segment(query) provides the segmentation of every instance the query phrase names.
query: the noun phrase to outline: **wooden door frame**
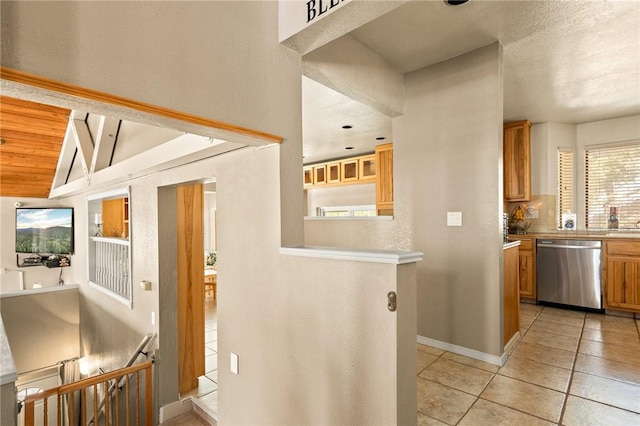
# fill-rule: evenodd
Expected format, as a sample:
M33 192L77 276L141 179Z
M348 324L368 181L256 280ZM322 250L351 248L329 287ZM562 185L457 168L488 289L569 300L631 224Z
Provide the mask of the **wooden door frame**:
M179 392L182 394L198 387L198 377L205 374L204 299L204 256L203 225L203 184L183 185L176 188L177 232L177 285L178 367Z

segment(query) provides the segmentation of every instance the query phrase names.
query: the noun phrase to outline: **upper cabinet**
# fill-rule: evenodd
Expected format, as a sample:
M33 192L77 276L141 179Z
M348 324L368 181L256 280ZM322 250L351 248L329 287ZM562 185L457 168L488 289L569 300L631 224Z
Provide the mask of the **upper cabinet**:
M375 146L375 153L361 156L332 161L324 164L307 165L303 167L304 189L375 182L376 200L376 210L378 216L393 216L394 211L393 178L393 143Z
M129 214L128 197L121 197L123 198L108 199L102 200L102 232L104 237L122 238L127 239L129 236Z
M530 131L531 123L527 120L504 124L504 144L503 148L504 174L504 200L508 202L519 201L529 201L531 196L531 177L530 154Z
M376 205L377 215L382 216L393 216L394 210L393 177L393 144L390 143L376 146L375 151L375 159L377 167L376 178Z

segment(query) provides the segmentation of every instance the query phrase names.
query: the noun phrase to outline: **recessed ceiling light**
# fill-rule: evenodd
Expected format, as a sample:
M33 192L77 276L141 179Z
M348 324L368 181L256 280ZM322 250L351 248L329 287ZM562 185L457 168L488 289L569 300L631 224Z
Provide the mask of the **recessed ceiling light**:
M449 6L458 6L468 2L470 0L444 0L445 4Z
M376 140L381 141L381 140L385 140L387 138L385 137L376 137Z
M351 150L355 148L353 146L349 146L344 148L347 150Z
M342 129L350 129L354 126L350 125L344 125L343 124Z

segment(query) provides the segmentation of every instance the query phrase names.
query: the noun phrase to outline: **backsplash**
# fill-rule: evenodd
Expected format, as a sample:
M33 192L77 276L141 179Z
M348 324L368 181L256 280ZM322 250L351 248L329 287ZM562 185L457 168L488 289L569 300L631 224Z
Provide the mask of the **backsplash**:
M557 209L556 199L556 195L532 195L530 201L526 202L516 202L506 203L504 210L509 216L511 222L515 210L519 206L524 210L525 216L525 220L531 224L527 232L539 232L543 231L554 230L558 228L556 207Z

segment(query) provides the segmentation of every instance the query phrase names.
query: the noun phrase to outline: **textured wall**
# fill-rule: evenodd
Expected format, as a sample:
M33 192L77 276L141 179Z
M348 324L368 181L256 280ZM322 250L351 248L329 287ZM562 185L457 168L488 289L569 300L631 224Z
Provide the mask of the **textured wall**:
M4 297L0 299L0 309L5 327L7 336L18 374L53 365L60 361L79 356L80 352L79 315L79 292L77 287L56 291L27 294L18 296Z
M309 221L305 223L305 243L311 245L414 250L425 253L424 261L418 263L418 334L427 337L493 355L502 353L501 320L502 247L501 228L502 190L502 73L501 46L494 44L450 60L405 75L405 114L393 120L395 212L394 221ZM463 227L446 227L447 211L463 211Z

